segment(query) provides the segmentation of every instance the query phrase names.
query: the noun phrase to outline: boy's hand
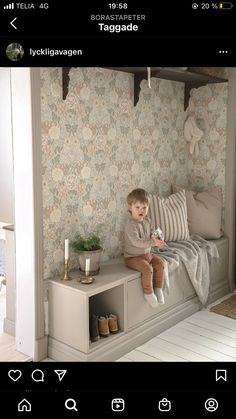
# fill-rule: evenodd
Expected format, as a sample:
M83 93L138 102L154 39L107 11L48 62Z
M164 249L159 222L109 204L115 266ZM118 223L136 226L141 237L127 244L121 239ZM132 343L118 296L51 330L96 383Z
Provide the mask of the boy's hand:
M160 247L162 247L167 244L166 243L164 240L161 240L157 238L153 237L155 244L155 246Z

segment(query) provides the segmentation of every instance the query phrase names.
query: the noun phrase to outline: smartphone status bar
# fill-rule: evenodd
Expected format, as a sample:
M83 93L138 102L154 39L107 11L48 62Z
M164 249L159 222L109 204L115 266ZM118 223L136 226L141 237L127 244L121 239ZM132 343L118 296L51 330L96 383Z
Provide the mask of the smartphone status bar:
M22 35L29 38L45 36L49 38L57 36L67 37L72 36L88 37L92 36L101 37L107 36L112 37L125 37L150 36L155 37L198 36L200 27L202 36L220 36L224 25L224 36L235 36L235 9L232 2L218 2L204 3L196 2L190 3L162 2L156 7L155 3L147 0L141 4L132 2L110 3L106 1L93 2L88 4L79 4L76 9L73 1L69 0L63 4L51 1L45 2L18 3L14 2L5 3L1 6L0 21L0 37L14 35Z

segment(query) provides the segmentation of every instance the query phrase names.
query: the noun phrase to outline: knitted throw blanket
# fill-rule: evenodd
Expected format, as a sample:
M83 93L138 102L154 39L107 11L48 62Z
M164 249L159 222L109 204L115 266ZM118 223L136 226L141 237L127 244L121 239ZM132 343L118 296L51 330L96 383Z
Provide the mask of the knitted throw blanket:
M186 241L168 242L167 245L162 248L153 247L152 252L157 254L164 260L164 291L169 292L169 272L173 271L178 268L179 264L183 262L191 282L200 301L204 305L206 305L208 299L210 282L210 267L209 265L212 259L219 259L218 249L213 241L208 241L196 235L190 237L190 239Z

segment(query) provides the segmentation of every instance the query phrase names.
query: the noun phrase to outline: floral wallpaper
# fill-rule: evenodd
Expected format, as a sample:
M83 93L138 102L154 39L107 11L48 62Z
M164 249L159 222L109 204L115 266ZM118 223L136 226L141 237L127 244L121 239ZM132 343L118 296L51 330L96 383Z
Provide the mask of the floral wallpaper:
M213 187L218 187L222 192L223 209L222 214L222 227L224 223L225 180L226 154L226 125L227 121L226 117L228 85L227 83L220 83L216 84L209 84L200 88L191 90L191 95L188 108L186 112L187 115L194 115L199 127L205 132L199 143L199 152L198 156L192 155L188 152L188 161L187 166L189 189L202 191L207 190Z
M63 274L64 240L68 237L72 242L77 232L88 234L94 231L102 223L104 227L102 231L103 260L121 256L123 247L123 229L127 214L126 196L133 188L142 187L152 193L158 193L164 196L171 192L171 184L175 182L184 186L188 186L188 171L191 186L201 187L216 184L224 185L225 149L225 120L227 84L211 85L197 89L192 93L189 108L184 113L184 84L155 78L151 79L152 89L148 88L147 81L143 80L141 84L140 100L134 108L133 101L133 75L128 73L99 68L71 68L69 91L66 100L62 100L62 82L61 69L51 68L41 68L42 153L43 180L44 256L44 278ZM191 158L183 134L183 125L187 112L196 111L205 115L208 126L208 135L201 141L198 159ZM70 248L70 268L77 268L77 257Z
M217 186L221 187L224 193L225 178L226 150L226 122L227 96L228 83L220 83L218 84L212 84L196 89L192 89L189 105L187 112L195 115L199 122L199 126L203 129L204 134L199 143L199 153L198 157L188 154L188 163L189 185L196 190L202 190L213 186Z

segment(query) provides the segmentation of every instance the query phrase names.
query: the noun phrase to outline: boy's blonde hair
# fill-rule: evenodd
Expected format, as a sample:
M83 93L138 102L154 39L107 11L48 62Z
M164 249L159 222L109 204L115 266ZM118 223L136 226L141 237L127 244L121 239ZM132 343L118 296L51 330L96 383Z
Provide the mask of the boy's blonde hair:
M135 189L129 193L127 197L127 201L128 205L132 205L134 203L138 201L142 203L146 203L146 204L150 205L150 197L147 191L143 190L145 189L137 188L139 189Z

